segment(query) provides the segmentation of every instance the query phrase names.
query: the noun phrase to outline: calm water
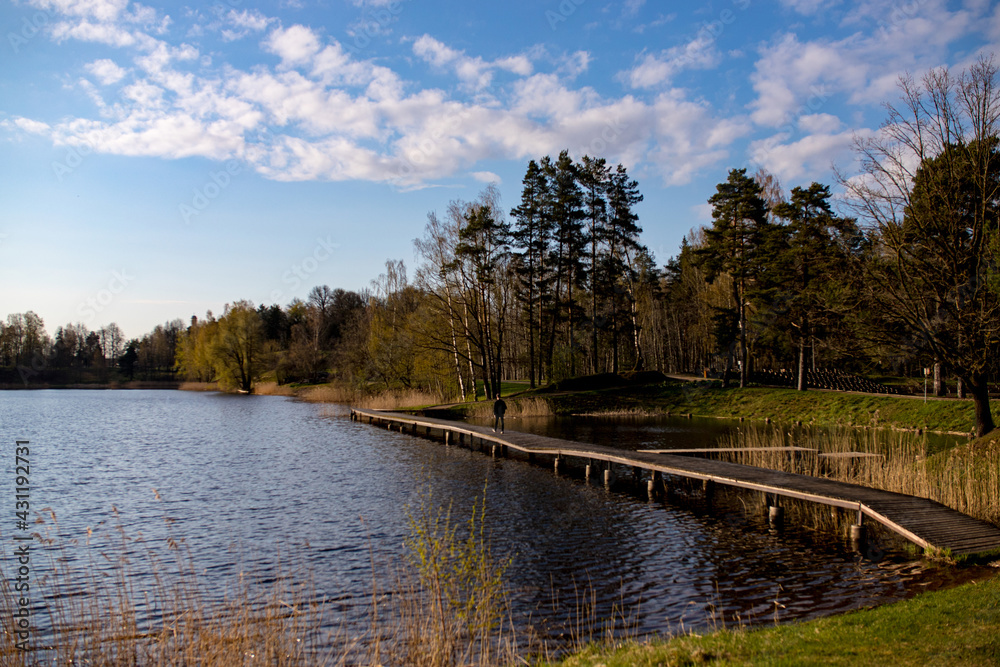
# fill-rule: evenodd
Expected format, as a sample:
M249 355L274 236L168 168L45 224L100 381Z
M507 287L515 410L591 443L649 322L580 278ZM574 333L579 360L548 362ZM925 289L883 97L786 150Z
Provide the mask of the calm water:
M894 557L872 564L833 538L789 530L777 534L739 509L711 512L697 500L670 504L612 491L517 461L502 460L350 421L346 408L302 403L279 397L236 396L169 391L50 391L0 393L0 423L5 441L1 503L13 504L13 439L32 441L32 509L53 508L63 540L83 537L89 526L97 536L112 534L114 506L127 533L154 541L169 534L164 517L173 519L171 536L184 539L198 567L221 588L243 569L267 576L275 569L279 553L302 560L312 571L321 594L334 601L340 622L365 624L373 553L382 561L400 557L407 532L407 510L427 494L461 514L486 490L486 508L495 553L513 558L508 575L519 623L532 623L548 636L560 636L582 590L593 587L600 617L622 607L629 610L640 634L703 627L724 616L728 622L772 623L777 605L780 620L811 617L899 599L946 581L955 575ZM617 427L574 420L571 429L554 423L532 427L583 440L609 438L601 429L617 428L622 446L662 444L671 426L631 423ZM12 521L0 523L0 536L9 552Z

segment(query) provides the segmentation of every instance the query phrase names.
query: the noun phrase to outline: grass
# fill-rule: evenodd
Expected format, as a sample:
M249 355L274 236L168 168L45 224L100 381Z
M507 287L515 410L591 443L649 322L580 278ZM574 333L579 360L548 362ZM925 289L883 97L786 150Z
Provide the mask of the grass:
M974 409L971 400L930 400L925 403L919 398L881 396L812 390L803 392L781 388L735 388L723 389L710 383L688 383L673 381L659 384L546 395L556 414L593 414L629 412L647 414L690 414L697 416L759 420L769 419L786 423L797 421L809 424L832 426L873 426L913 430L920 429L944 432L969 433L974 430ZM1000 418L1000 410L994 407L995 414Z
M544 664L562 667L613 667L695 665L857 665L890 664L895 666L954 665L981 666L1000 662L1000 576L993 577L947 590L927 593L899 603L822 619L754 630L724 630L702 636L687 635L664 641L626 644L612 647L592 646L561 661Z

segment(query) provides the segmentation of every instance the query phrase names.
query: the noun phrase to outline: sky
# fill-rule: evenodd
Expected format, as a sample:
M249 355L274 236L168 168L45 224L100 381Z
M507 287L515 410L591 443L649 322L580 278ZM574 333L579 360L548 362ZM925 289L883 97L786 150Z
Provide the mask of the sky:
M638 207L644 242L661 265L678 252L683 235L712 219L707 200L732 168L768 169L786 189L815 181L835 185L834 166L847 176L858 171L853 142L877 132L902 74L919 77L932 68L965 69L982 55L1000 51L1000 5L986 1L896 0L725 0L706 2L554 0L477 3L440 0L217 0L199 3L110 0L0 0L0 316L32 310L44 319L47 331L79 321L94 331L113 321L134 338L169 320L220 312L238 299L283 306L318 285L357 290L368 288L390 258L417 267L412 241L422 235L428 212L443 212L453 200L473 201L488 183L497 183L507 211L516 206L528 161L568 150L576 160L587 154L625 165L646 199Z

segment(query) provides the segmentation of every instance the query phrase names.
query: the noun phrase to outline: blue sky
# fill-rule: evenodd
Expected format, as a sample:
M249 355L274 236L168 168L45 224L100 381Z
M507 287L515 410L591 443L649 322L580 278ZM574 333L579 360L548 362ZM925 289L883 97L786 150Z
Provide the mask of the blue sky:
M51 333L60 325L81 321L93 330L115 321L133 338L168 320L222 311L224 304L241 298L283 305L318 284L364 289L391 257L415 267L412 240L421 235L428 214L455 199L473 200L487 182L498 182L507 210L516 205L527 161L567 149L578 159L586 153L626 165L646 197L639 210L645 241L661 264L677 252L683 234L711 219L706 201L731 167L767 168L789 189L815 180L833 184L832 165L853 174L852 140L874 133L885 116L880 103L897 98L897 77L945 65L959 71L1000 44L1000 8L992 2L747 0L693 3L581 0L487 3L416 0L221 0L197 4L116 0L0 0L0 303L0 316L34 309Z

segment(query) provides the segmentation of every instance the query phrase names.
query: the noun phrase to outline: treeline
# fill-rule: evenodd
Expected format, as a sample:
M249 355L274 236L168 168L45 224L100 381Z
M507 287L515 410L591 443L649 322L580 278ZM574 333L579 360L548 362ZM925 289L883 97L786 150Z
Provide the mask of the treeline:
M517 204L507 210L494 186L487 187L474 201L452 201L443 213L431 212L415 245L419 262L411 276L401 261L390 261L368 290L353 292L321 286L285 306L234 302L220 315L173 322L119 348L111 331L88 332L77 325L61 327L51 342L34 314L10 316L0 332L0 356L8 367L40 353L54 363L115 365L127 374L169 372L189 380L214 381L247 392L265 375L280 383L334 381L368 391L414 387L461 399L495 394L504 380L519 379L533 387L576 375L649 369L712 376L745 386L761 371L793 370L799 390L807 388L807 370L831 368L865 374L920 376L930 367L949 377L957 391L974 397L980 433L992 430L988 382L995 380L1000 344L1000 162L997 135L1000 106L994 62L985 59L957 77L942 69L917 82L902 80L903 104L893 107L881 132L857 143L863 173L837 182L844 194L836 207L829 184L802 184L787 191L768 173L732 169L710 198L713 224L689 233L676 256L659 267L640 239L640 188L624 167L585 155L578 163L566 152L528 162Z

